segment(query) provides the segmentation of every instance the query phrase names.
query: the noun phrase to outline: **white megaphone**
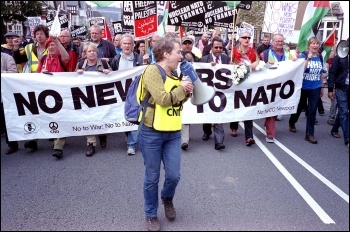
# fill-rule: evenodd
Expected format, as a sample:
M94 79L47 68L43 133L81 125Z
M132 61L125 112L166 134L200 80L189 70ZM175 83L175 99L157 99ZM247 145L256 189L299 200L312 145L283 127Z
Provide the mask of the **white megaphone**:
M336 51L336 52L340 58L344 58L348 55L349 51L349 45L348 41L344 40L342 40L342 42L341 40L337 46Z
M199 78L192 65L186 60L184 60L180 65L180 69L182 73L183 73L187 76L189 76L194 86L192 95L191 102L194 105L200 105L204 104L208 102L214 97L215 93L215 91L213 87L205 85L201 82Z

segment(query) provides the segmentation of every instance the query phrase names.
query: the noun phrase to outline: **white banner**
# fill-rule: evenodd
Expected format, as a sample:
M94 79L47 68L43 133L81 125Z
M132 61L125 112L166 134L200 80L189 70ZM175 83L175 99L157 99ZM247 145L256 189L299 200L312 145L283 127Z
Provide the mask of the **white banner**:
M299 1L267 1L266 4L265 13L262 32L271 33L276 34L274 33L279 33L285 36L292 36L293 34L296 18L297 11L298 9Z
M124 106L125 94L135 76L143 72L146 66L139 66L129 70L116 71L106 75L99 72L86 72L81 75L74 72L70 73L54 73L50 75L39 73L2 73L1 84L1 89L6 119L6 124L10 140L22 140L78 136L128 131L137 129L137 125L130 124L124 118ZM214 98L206 104L198 106L193 105L190 100L184 104L183 113L183 123L189 124L202 123L223 123L263 118L269 116L295 113L298 105L304 67L304 60L279 62L279 68L272 70L263 70L251 73L247 80L238 86L231 84L225 73L229 75L233 72L232 65L219 64L214 67L207 63L194 63L193 66L199 75L203 85L214 86L216 93Z

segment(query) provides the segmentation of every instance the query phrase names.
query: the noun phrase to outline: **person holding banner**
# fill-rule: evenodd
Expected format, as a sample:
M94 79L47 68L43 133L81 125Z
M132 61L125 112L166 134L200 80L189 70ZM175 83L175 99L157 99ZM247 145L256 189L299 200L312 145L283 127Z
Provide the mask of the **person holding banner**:
M182 40L182 49L181 51L183 58L190 62L200 62L200 58L198 58L194 53L193 55L192 49L194 45L194 40L190 37L184 37ZM181 139L182 137L181 147L183 150L187 150L188 149L189 139L190 128L190 124L183 124L182 127L182 131L181 129L182 134Z
M8 146L8 147L5 153L7 154L11 154L17 151L18 149L18 142L16 141L9 141L8 138L5 120L5 115L3 106L2 97L1 98L1 132L5 134L6 138L6 142ZM17 73L18 71L17 67L14 60L12 56L6 53L2 52L1 53L1 73Z
M86 58L87 59L79 61L76 68L76 73L81 74L85 71L98 71L105 74L108 74L112 69L107 61L101 58L98 58L98 49L96 44L91 42L84 42L82 50L82 54L85 54ZM89 157L93 156L97 142L96 137L95 135L88 135L86 136L87 140L87 145L86 156ZM107 136L105 135L99 135L100 142L100 146L102 147L106 147L107 143Z
M162 161L164 165L165 178L161 193L161 199L164 205L165 216L170 221L176 220L176 212L173 203L176 188L180 180L181 154L181 142L182 110L184 102L188 100L190 94L193 90L193 85L191 81L181 81L177 75L172 71L177 69L179 63L182 59L180 42L176 39L160 37L153 47L153 51L154 57L157 61L157 66L152 64L148 65L144 72L141 80L143 97L150 93L150 100L147 102L155 107L148 107L145 113L144 122L140 127L138 136L140 149L144 160L145 169L143 189L144 199L144 209L146 217L146 223L148 231L158 231L162 228L157 217L159 202L159 182ZM166 75L166 79L164 83L162 76L162 68ZM171 115L166 112L172 112Z
M272 40L272 44L269 49L265 50L259 54L261 58L266 63L272 64L283 61L288 60L294 60L298 59L291 54L288 50L284 49L284 36L281 34L275 34ZM265 118L264 127L265 125L266 131L266 136L265 140L269 143L274 143L274 139L276 134L275 123L276 120L278 116L271 116L273 117L269 117Z
M121 37L121 46L122 52L118 55L115 56L111 62L111 67L113 71L129 69L140 65L139 60L139 54L135 52L133 52L134 48L134 36L131 34L123 34ZM136 154L137 136L137 131L128 131L127 133L126 131L127 141L127 155L131 156Z
M235 64L239 64L243 62L246 62L251 63L251 69L254 70L258 64L259 60L259 58L255 49L249 47L249 42L251 38L250 32L248 31L243 30L240 35L239 40L239 45L234 48L232 54L232 62ZM246 145L249 146L255 144L255 140L253 138L253 121L251 120L246 120L245 122L244 120L245 133L245 137ZM237 136L238 124L238 122L231 122L230 124L231 134L233 137Z
M217 64L229 64L230 62L230 58L226 55L222 53L224 46L223 40L219 37L214 37L211 42L211 53L201 58L200 62L210 63L213 67ZM222 123L216 123L213 125L214 131L214 135L215 147L214 145L215 150L218 150L225 149L225 146L223 142L224 140L224 131ZM202 138L202 140L207 141L212 133L212 124L208 123L204 124L203 125L203 130L204 134Z
M320 42L317 37L311 37L308 41L308 52L300 54L299 59L305 59L305 70L303 76L303 81L301 91L300 100L297 108L297 112L291 115L289 121L289 130L295 133L296 131L295 123L297 122L300 115L302 111L305 107L308 107L308 113L306 125L305 140L313 144L317 144L317 141L314 136L314 128L319 97L323 95L322 81L323 71L323 60L322 55L319 54L318 51L320 47Z
M46 47L48 50L48 54L41 57L38 67L37 71L38 73L42 72L46 72L50 73L55 72L66 72L69 64L70 57L68 53L59 40L57 36L50 35L49 39L46 42ZM63 156L63 148L65 144L66 138L54 138L54 152L52 156L56 157L57 159L61 159Z
M24 52L19 49L21 41L17 40L13 41L13 48L14 54L13 56L17 64L27 62L22 72L36 73L39 63L39 61L44 54L45 56L48 52L46 45L46 42L49 37L49 28L44 25L37 25L34 29L34 38L36 42L26 45ZM38 149L37 140L32 140L25 142L24 147L30 149L31 151L35 151Z

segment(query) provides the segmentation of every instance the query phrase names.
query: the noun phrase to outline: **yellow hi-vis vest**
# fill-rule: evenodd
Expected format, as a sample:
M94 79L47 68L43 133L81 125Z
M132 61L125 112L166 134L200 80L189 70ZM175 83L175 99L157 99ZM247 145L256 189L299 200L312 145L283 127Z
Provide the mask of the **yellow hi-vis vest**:
M175 103L174 101L171 106L162 106L155 103L154 108L153 128L158 131L177 131L181 130L182 126L182 117L181 117L183 106L183 101ZM171 93L171 90L175 88L180 85L180 80L175 75L171 78L167 76L164 85L165 91ZM138 91L138 96L141 96L141 91ZM141 87L137 89L142 89L142 87ZM142 84L142 79L141 82Z
M31 64L31 72L34 73L37 71L38 66L39 62L38 58L34 53L32 47L35 46L34 43L33 43L26 45L25 49L27 58L29 63ZM45 50L42 55L44 55L48 53L48 49L45 49Z

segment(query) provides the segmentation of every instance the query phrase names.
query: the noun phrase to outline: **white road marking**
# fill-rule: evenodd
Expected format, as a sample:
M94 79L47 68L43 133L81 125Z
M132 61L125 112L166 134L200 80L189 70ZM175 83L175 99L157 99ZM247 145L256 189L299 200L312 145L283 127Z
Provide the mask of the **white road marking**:
M288 171L277 159L266 147L257 137L255 137L256 145L260 147L260 148L266 155L276 167L286 178L297 191L306 202L314 211L320 218L325 224L335 224L335 223L332 219L318 204L302 186L297 181ZM264 130L259 126L255 123L253 123L256 128L264 134L266 134ZM243 129L244 127L242 121L241 123L240 121L240 125Z

